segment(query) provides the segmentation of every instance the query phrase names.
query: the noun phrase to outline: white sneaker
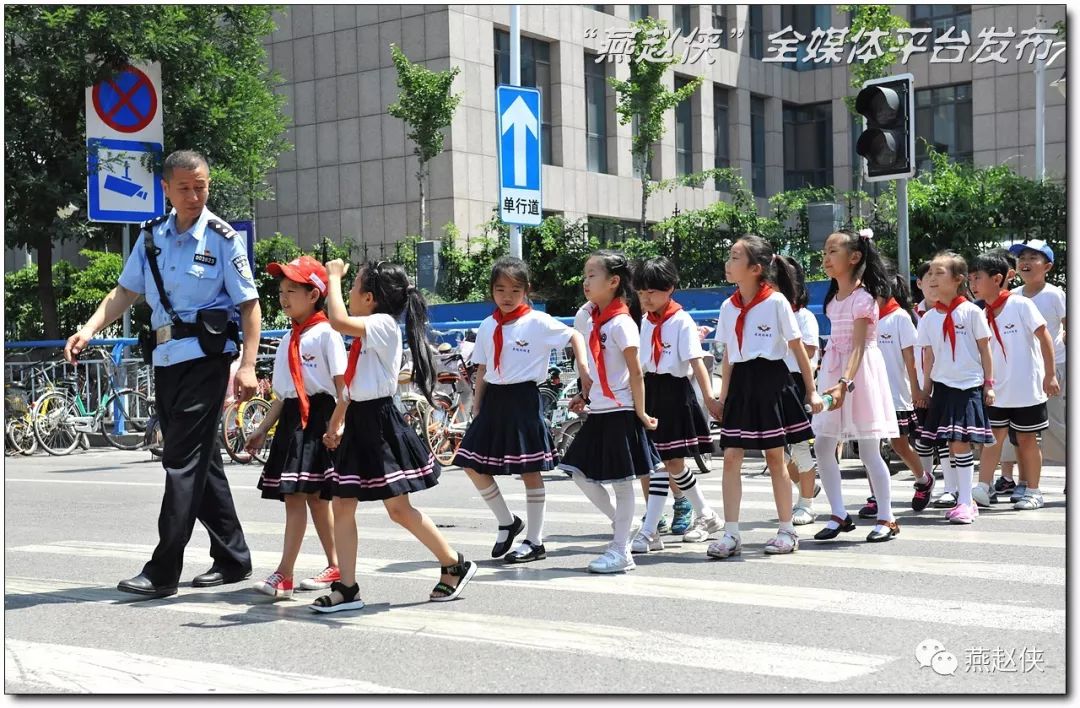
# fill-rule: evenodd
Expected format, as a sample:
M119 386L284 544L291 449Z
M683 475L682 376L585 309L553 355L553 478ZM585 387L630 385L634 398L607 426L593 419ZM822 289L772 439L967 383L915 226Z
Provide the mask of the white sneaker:
M694 543L706 541L712 533L718 533L723 530L723 524L718 514L714 513L710 516L700 516L696 517L690 529L683 535L682 540L686 542Z
M1034 493L1030 491L1025 491L1025 495L1013 505L1013 510L1035 510L1044 507L1044 499L1042 493Z
M806 525L814 523L816 516L812 508L813 507L796 505L793 509L792 523L797 526L800 525Z
M707 550L707 555L712 558L722 559L741 554L741 536L737 536L726 533L720 540L710 544Z
M664 545L659 533L650 536L643 531L640 531L633 540L631 546L631 553L638 554L648 553L650 551L657 551L664 550Z
M636 569L636 564L630 555L625 555L613 549L609 549L600 556L589 563L588 568L589 572L601 574L610 574Z
M988 490L977 484L972 489L972 497L975 504L982 508L990 508L991 504Z

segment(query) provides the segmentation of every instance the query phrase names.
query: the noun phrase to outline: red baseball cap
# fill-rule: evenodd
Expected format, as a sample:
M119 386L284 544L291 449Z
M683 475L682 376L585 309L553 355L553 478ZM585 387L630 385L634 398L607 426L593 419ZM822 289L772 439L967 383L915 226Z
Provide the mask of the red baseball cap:
M273 262L267 266L267 271L274 276L282 276L294 282L315 286L325 297L328 286L328 274L322 263L309 256L304 255L285 264Z

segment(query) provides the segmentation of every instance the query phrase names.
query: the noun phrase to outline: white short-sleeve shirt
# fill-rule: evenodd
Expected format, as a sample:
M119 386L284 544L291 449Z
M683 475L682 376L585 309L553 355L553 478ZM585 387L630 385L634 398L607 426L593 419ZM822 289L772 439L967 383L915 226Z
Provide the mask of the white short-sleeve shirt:
M318 393L327 393L336 397L336 388L332 377L344 374L347 362L347 358L342 336L327 322L321 322L304 331L300 338L300 357L305 391L309 397ZM288 353L293 333L289 330L282 338L276 352L271 382L274 391L279 398L297 398L297 391L289 368Z
M977 341L991 336L983 311L971 302L964 302L953 311L956 337L955 358L949 341L943 331L945 314L935 308L926 313L919 322L917 345L932 347L934 361L930 377L932 381L957 389L969 389L983 385L984 377Z
M697 325L686 310L679 310L662 324L661 333L662 348L658 366L653 360L653 346L652 342L655 326L646 318L642 319L639 343L639 358L643 372L666 374L687 378L692 376L691 361L705 356L701 345Z
M1040 291L1029 298L1035 305L1045 320L1048 331L1054 344L1055 366L1059 366L1065 363L1067 350L1064 338L1064 332L1061 325L1061 321L1066 315L1066 298L1064 290L1055 285L1047 283ZM1023 285L1010 291L1028 298L1024 293L1024 289Z
M617 315L603 325L600 330L601 347L606 369L607 381L615 399L609 398L603 393L596 364L589 345L593 325L591 313L595 305L588 303L579 309L575 317L575 327L584 337L588 354L590 376L593 380L593 385L589 393L589 413L602 413L617 410L634 410L629 374L624 355L625 348L639 346L639 331L632 318L625 314Z
M808 308L804 307L794 312L799 328L801 340L806 347L814 347L815 351L810 360L810 368L813 375L820 353L820 328L816 317ZM789 348L784 357L784 361L790 372L801 376L801 372L794 353Z
M743 340L741 352L736 334L736 321L741 311L728 298L721 306L718 328L730 363L738 363L760 357L772 360L783 360L789 350L789 342L802 336L793 310L787 299L780 292L774 292L767 299L750 309L745 320Z
M990 329L990 344L993 361L996 399L995 407L1018 408L1036 405L1046 401L1047 397L1043 389L1043 381L1045 373L1041 349L1033 333L1040 327L1046 325L1046 321L1032 300L1014 293L1006 301L996 319L996 324L1005 347L1004 352L994 333Z
M573 330L546 313L533 310L518 319L503 325L503 344L501 354L501 364L497 371L494 356L494 334L498 325L493 316L489 316L481 324L477 332L475 345L470 356L472 363L485 366L484 381L491 384L504 385L531 381L539 383L547 379L551 350L566 346L572 336Z
M913 411L913 404L908 373L904 363L903 350L914 347L918 336L916 328L908 312L902 309L898 309L879 319L877 327L878 345L884 359L895 411Z
M403 348L402 338L397 321L388 314L378 313L365 318L365 334L362 339L362 347L354 377L349 388L349 398L353 401L364 401L393 396L397 389L397 376L402 358Z

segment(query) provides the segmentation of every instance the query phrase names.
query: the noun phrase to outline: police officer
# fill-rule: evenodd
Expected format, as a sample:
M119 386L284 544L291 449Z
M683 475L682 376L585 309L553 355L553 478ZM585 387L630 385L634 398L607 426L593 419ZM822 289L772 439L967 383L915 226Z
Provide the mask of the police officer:
M139 575L119 582L118 590L151 597L175 595L183 566L183 553L197 519L207 528L213 567L193 579L192 586L205 587L241 581L251 576L251 557L233 503L220 452L218 432L230 369L239 340L234 316L238 308L244 344L241 364L235 378L238 399L249 400L258 388L254 368L260 335L260 306L243 239L224 222L206 208L210 182L207 160L197 152L182 149L169 155L164 162L162 186L173 208L170 214L147 221L115 287L84 326L66 341L64 356L72 364L96 333L122 316L142 294L151 307L152 345L156 388L155 401L164 440L165 491L158 521L159 544ZM155 259L165 295L161 297L149 258Z

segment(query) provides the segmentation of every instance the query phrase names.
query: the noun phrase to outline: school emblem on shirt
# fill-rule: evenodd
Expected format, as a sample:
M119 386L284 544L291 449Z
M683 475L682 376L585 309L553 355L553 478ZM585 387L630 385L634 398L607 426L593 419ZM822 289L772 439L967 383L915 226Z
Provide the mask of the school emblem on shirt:
M1014 323L1007 323L1004 328L1006 331L1010 331L1015 329L1017 325Z
M966 326L962 324L957 324L956 323L955 328L957 331L962 332L966 330Z
M767 325L758 325L757 327L759 331L763 332L767 332L771 330L771 327Z
M528 348L529 344L526 340L515 339L510 350L522 353L531 353L531 350Z
M194 262L200 263L211 266L216 265L216 258L210 252L208 248L202 253L196 253L194 256Z
M310 362L315 360L316 359L316 355L312 354L302 354L301 358L302 358L304 362Z
M880 334L881 339L887 340L891 340L893 335L885 333Z

